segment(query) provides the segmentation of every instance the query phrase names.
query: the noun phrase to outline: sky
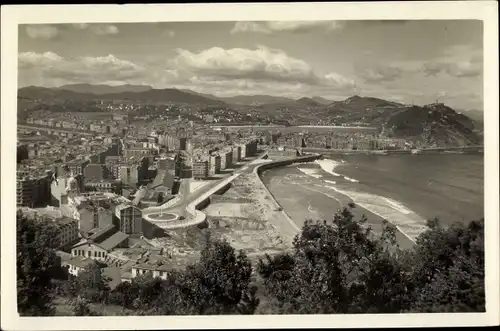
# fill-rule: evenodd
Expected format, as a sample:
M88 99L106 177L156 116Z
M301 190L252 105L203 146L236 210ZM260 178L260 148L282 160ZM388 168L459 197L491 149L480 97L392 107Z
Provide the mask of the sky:
M332 100L341 100L353 95L372 96L404 103L426 104L438 101L459 109L483 110L483 45L482 20L412 20L374 21L357 21L172 22L162 23L91 23L40 25L19 25L18 85L52 87L76 83L107 84L111 85L128 84L150 85L155 88L180 88L222 96L266 94L296 98L319 96Z

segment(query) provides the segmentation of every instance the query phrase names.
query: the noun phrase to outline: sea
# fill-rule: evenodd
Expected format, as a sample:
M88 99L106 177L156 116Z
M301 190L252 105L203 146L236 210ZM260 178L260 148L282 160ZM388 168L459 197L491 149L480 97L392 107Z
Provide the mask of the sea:
M376 232L381 230L383 218L399 229L401 241L408 241L402 246L409 246L416 241L417 236L427 229L426 220L437 218L445 227L455 222L467 223L484 217L484 154L422 154L415 155L325 155L324 159L309 163L294 164L289 166L271 169L263 173L262 177L264 182L288 215L301 227L306 219L317 220L330 220L339 208L346 207L349 202L355 202L355 217L366 216L368 225Z

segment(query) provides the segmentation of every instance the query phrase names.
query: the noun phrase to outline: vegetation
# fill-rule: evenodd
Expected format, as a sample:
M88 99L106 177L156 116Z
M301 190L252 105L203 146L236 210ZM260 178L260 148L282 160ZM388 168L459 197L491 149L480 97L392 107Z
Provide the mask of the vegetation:
M183 270L169 272L166 280L145 275L137 277L110 290L106 279L97 265L90 266L76 278L60 282L59 290L71 298L71 309L75 315L97 315L88 304L99 302L121 306L124 314L148 315L237 314L272 313L276 314L341 313L459 312L485 312L484 271L484 220L474 221L467 225L456 224L444 229L436 219L428 223L429 229L419 237L414 248L410 250L400 250L395 240L395 229L386 223L382 235L375 237L365 225L366 219L355 220L351 211L353 204L333 216L333 221L314 222L307 221L295 239L292 252L272 256L266 255L256 264L254 273L250 259L241 251L237 253L229 243L212 239L208 236L199 261ZM18 214L18 285L19 311L27 315L52 315L51 297L54 292L50 279L55 277L52 271L58 264L49 235L52 227L28 220ZM261 299L266 301L265 308L257 310Z
M17 216L16 250L17 254L17 276L18 310L21 315L34 316L40 316L51 315L55 312L52 304L53 296L55 289L51 280L61 278L60 261L54 250L58 245L57 235L58 235L57 229L51 224L42 220L30 219L18 211Z

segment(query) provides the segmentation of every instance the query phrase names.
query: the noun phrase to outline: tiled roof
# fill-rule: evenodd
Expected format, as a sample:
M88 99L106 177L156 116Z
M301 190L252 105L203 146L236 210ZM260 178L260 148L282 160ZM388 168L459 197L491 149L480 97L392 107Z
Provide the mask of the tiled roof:
M98 244L101 247L106 250L111 250L121 243L129 237L128 235L122 232L117 232L102 242Z
M76 267L84 268L94 263L95 263L95 261L89 258L85 258L80 256L74 256L71 260L67 261L66 264L71 265L78 266Z
M98 229L98 231L94 233L94 234L89 237L89 239L94 240L95 240L104 234L110 231L114 228L114 225L109 225L103 228Z

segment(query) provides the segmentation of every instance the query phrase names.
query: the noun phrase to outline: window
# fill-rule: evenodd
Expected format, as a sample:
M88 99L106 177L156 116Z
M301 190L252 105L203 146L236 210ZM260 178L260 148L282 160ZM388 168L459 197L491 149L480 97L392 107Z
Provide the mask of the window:
M91 251L88 251L87 254L87 255L90 259L91 255Z
M97 251L94 251L94 257L97 257Z

